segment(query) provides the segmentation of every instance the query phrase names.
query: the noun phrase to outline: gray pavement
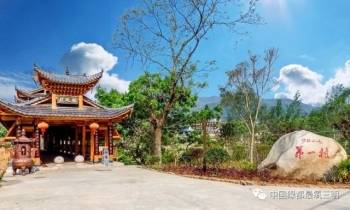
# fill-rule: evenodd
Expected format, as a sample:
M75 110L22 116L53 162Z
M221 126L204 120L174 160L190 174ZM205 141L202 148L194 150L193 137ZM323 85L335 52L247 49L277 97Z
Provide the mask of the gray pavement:
M322 209L326 210L350 209L350 190L345 190L318 188L276 187L264 186L245 186L228 183L194 179L143 169L133 166L114 166L107 169L97 165L76 165L72 163L59 167L52 165L34 174L25 176L6 176L0 187L0 209L9 210L35 209L50 210L66 210L70 209L83 210L117 209L124 210L135 209L139 210L148 209L165 209L169 210L176 209L187 210L236 209L240 210L251 209L280 209L287 210Z

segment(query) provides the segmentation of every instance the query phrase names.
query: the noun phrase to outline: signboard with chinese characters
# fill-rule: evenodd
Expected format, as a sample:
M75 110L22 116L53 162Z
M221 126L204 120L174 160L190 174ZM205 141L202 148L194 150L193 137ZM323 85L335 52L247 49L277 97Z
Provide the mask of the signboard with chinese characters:
M66 96L60 95L62 96L57 96L57 104L70 105L78 105L79 101L78 97L76 96Z
M107 168L109 164L109 153L108 148L104 148L103 151L102 160L102 162Z

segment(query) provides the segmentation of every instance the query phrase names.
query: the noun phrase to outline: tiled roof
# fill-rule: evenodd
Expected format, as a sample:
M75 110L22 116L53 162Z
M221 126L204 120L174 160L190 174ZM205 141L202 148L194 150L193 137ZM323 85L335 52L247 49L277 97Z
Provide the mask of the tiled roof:
M33 90L32 91L28 91L15 87L16 92L17 96L24 96L28 98L33 98L46 96L48 94L42 93L37 92L42 90L42 88Z
M28 100L22 100L22 102L18 103L16 103L16 105L21 106L31 105L35 103L37 103L43 100L46 100L51 98L51 96L40 96L42 97L38 97Z
M96 107L103 108L107 108L103 106L99 104L97 104L99 103L85 96L84 97L84 101L86 101L86 102L91 104L92 105Z
M29 90L26 90L21 88L15 87L15 89L16 91L23 92L30 95L35 94L37 94L43 91L44 89L42 87Z
M125 114L131 114L133 109L133 105L113 109L111 108L107 108L85 107L83 109L79 109L76 107L57 107L57 109L53 109L48 105L39 105L35 106L25 105L18 105L7 102L0 100L0 106L10 111L26 117L68 117L78 119L113 119Z
M37 74L36 76L36 80L40 83L39 78L40 77L44 78L52 82L63 84L83 85L87 84L96 83L97 83L102 76L103 75L103 71L100 72L93 75L88 76L84 75L69 75L52 73L44 71L38 67L36 66L35 65L34 70Z

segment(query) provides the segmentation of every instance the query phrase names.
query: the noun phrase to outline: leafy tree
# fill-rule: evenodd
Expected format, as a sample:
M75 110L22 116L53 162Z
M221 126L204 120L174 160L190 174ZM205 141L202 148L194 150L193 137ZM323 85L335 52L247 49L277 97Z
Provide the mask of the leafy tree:
M240 63L232 70L227 72L228 80L226 86L220 89L221 91L222 102L225 106L229 106L234 113L243 121L250 135L250 153L249 151L250 160L253 164L254 158L255 137L257 132L256 129L262 104L262 97L273 87L274 83L272 76L273 66L277 58L277 49L270 49L265 51L265 55L263 58L263 64L259 67L259 57L256 55L250 54L248 61Z
M320 108L311 112L306 120L306 125L309 129L324 135L328 136L333 137L335 129L339 131L345 140L350 140L350 104L349 106L350 88L344 88L341 86L335 86L331 92L327 94L327 100L325 104Z
M138 97L143 101L147 101L152 109L149 117L155 132L154 139L154 155L161 157L162 131L171 114L176 107L179 100L181 101L184 93L182 91L192 82L192 78L195 73L198 73L197 69L190 67L194 63L193 58L203 40L207 38L209 33L214 29L220 26L225 26L236 31L238 25L253 24L259 22L260 18L256 15L255 8L256 0L249 0L247 7L243 7L235 1L227 0L185 0L181 1L167 0L143 0L140 7L128 10L121 18L121 22L115 34L114 42L117 47L123 50L128 54L131 61L140 61L145 68L159 69L165 74L164 78L156 77L151 80L152 84L161 79L166 81L167 87L160 84L164 89L157 93L151 94L152 91L141 90L141 92L150 92L144 97L140 95ZM236 13L227 14L227 8ZM156 102L154 98L161 98L161 103ZM148 78L142 78L147 82ZM155 87L155 91L159 90Z
M292 102L287 106L286 112L284 118L287 120L292 120L297 118L301 116L301 101L300 96L301 96L299 91L297 91L297 92L294 96L294 98Z
M277 119L280 120L284 118L284 111L282 103L282 100L281 99L277 99L276 102L275 106L271 107L270 111L269 111L268 115L269 119L271 116L273 119Z
M146 73L130 84L127 96L128 100L133 102L135 105L135 110L139 110L141 111L136 113L138 118L150 120L149 121L152 126L154 134L154 142L153 153L158 156L161 152L161 140L163 132L166 127L164 119L164 110L168 105L168 99L172 97L171 90L173 88L171 85L172 81L171 77L166 76L162 76L158 73L147 73ZM189 112L191 108L195 105L196 100L196 96L192 95L191 89L184 86L179 86L174 89L177 95L177 100L172 102L172 109L168 110L167 117L168 125L172 125L174 126L178 125L183 121L184 117L183 115Z
M191 109L196 103L197 97L191 93L191 88L184 86L180 86L175 89L179 97L173 104L173 108L169 110L167 123L160 129L158 121L164 107L167 106L167 99L170 97L169 92L169 88L171 88L171 79L167 76L163 76L159 73L152 73L146 72L130 84L128 92L123 94L118 92L115 90L107 91L102 88L98 88L96 97L101 104L110 107L118 107L133 103L134 105L134 112L125 129L123 134L134 142L134 146L129 144L126 141L124 146L133 148L135 158L143 157L139 161L143 164L145 154L141 150L147 148L151 145L153 153L156 154L161 147L159 140L163 134L163 140L168 139L165 137L173 135L180 129L182 125L186 123L186 117L188 117ZM153 145L149 143L151 139L154 139Z
M152 147L150 140L152 137L151 127L148 120L139 117L142 113L142 109L135 109L133 114L131 118L116 127L123 137L118 143L119 148L118 155L121 161L122 161L126 164L132 164L136 163L140 164L144 164L148 155L150 154ZM129 100L129 96L130 92L125 93L121 93L113 89L108 92L105 88L98 87L96 92L95 97L99 102L102 106L117 108L121 106L129 105L134 102Z
M207 167L207 160L206 156L208 149L208 128L210 120L216 119L217 121L221 116L222 111L221 107L217 106L213 108L211 108L207 105L201 110L193 113L193 118L195 122L199 122L201 125L202 136L203 144L203 152L204 156L203 161L203 170L206 171Z
M0 137L5 137L5 136L7 132L6 128L0 124Z
M107 107L116 108L123 106L128 105L128 102L125 97L125 94L121 93L114 89L107 91L106 89L99 87L98 87L96 92L95 97L99 102L101 104Z
M240 137L248 132L243 122L239 120L232 120L224 123L223 123L220 129L220 133L222 138L227 139L234 137Z
M326 113L330 122L332 127L340 131L345 139L350 140L350 104L349 106L350 89L348 88L344 88L340 93L331 98L329 102L326 104L324 108L326 109L327 113Z
M291 103L284 107L281 99L276 100L276 104L269 109L265 108L261 110L260 123L266 125L267 129L274 139L284 134L300 129L304 127L304 114L302 114L300 105L301 105L300 95L298 91L294 97L293 101Z

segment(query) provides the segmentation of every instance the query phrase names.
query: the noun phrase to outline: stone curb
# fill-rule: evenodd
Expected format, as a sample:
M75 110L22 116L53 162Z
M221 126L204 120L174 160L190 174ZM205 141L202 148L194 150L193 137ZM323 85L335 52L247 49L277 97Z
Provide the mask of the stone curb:
M137 166L144 169L145 169L154 171L167 174L180 176L189 178L205 180L221 182L224 182L246 186L256 185L259 186L271 186L292 187L316 187L320 188L339 189L350 189L350 185L348 184L334 184L336 185L328 184L324 183L319 185L315 184L307 184L299 183L301 184L287 183L273 183L257 181L249 180L248 180L226 179L213 177L204 176L192 175L180 174L172 172L163 171L151 168L149 168L145 166Z

